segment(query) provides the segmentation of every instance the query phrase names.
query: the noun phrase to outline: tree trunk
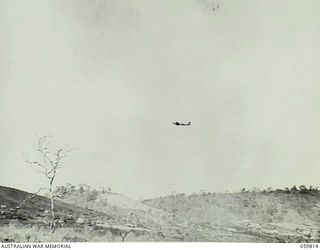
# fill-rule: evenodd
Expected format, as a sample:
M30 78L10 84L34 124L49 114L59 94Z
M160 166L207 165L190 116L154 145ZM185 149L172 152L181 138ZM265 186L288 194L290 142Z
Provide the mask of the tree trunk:
M55 230L55 220L54 205L53 191L52 188L54 177L52 177L50 181L50 185L49 190L50 194L51 210L51 214L52 220L51 218L51 223L50 227L52 231L53 234Z

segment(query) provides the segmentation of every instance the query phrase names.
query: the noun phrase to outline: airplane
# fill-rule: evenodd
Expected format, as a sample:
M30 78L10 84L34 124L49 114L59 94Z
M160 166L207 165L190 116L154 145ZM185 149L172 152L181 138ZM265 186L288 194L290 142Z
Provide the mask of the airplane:
M173 122L174 125L179 126L191 126L191 122L185 123L177 122Z

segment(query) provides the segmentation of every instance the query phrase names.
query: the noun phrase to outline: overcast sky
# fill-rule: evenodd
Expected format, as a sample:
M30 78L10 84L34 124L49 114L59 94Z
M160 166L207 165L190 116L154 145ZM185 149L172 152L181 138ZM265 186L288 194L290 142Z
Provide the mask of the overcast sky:
M172 191L191 193L202 189L210 191L238 191L243 187L282 187L302 184L318 186L320 173L320 0L219 0L126 0L27 0L0 0L0 184L34 192L46 183L45 178L25 163L26 159L37 158L37 135L53 135L53 144L69 149L76 148L68 156L58 174L55 184L86 183L94 187L109 186L114 190L136 198L149 197L166 194ZM192 122L192 127L175 127L172 121ZM213 11L217 3L221 7Z

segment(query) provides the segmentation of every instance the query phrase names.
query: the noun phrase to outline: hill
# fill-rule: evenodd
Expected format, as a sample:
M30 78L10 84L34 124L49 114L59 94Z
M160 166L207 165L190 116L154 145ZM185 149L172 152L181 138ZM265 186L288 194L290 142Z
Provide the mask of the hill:
M13 188L0 186L0 224L7 224L13 220L19 220L20 222L31 223L39 223L37 224L45 223L50 215L49 214L51 204L50 203L50 199L44 196L37 195L16 189ZM100 211L95 211L86 209L70 204L63 202L59 200L55 200L55 213L56 218L64 221L64 224L71 224L75 223L77 219L81 217L92 218L110 218L107 214Z
M0 186L0 241L4 242L13 241L17 242L30 241L78 241L121 241L128 240L141 241L160 240L164 237L162 233L158 234L162 229L162 224L171 225L169 220L170 214L148 206L123 195L116 193L99 193L94 190L88 190L84 193L78 190L60 193L63 197L63 201L55 200L55 211L56 219L59 220L61 227L57 229L55 233L51 235L48 225L48 221L50 218L50 201L47 197L33 194L12 188ZM174 240L168 232L167 241ZM56 193L59 194L59 188Z
M98 191L87 186L76 186L57 187L56 193L63 199L55 201L55 213L61 227L56 229L54 235L50 231L47 221L50 217L49 209L50 203L47 197L28 193L17 189L0 186L0 241L5 242L11 241L20 242L30 241L35 242L60 241L88 241L92 242L103 241L176 241L251 242L317 242L320 238L320 194L319 190L296 189L258 192L220 193L204 193L188 195L182 194L173 195L140 201L135 200L119 193L103 190Z
M217 231L237 232L238 235L234 235L234 240L238 239L246 241L250 241L251 235L256 240L264 242L286 242L309 241L319 241L320 237L320 192L316 191L294 192L280 190L271 192L251 192L229 193L209 193L195 194L187 196L183 194L172 195L143 201L146 204L171 213L180 224L190 228L194 228L195 234L200 240L219 241L228 234L222 234L223 237L215 237L221 235Z

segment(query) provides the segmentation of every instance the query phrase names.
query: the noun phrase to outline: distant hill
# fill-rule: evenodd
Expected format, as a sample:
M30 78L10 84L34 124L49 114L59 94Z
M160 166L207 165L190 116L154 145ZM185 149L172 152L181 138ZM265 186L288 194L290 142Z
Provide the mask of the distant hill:
M272 238L276 241L292 241L301 240L320 239L320 192L315 190L311 191L305 190L292 192L280 190L279 191L267 192L214 193L207 193L188 195L180 194L146 200L143 203L171 213L181 224L195 227L208 232L212 231L212 227L223 228L230 231L234 230L249 235L254 235L265 239Z
M139 201L132 199L127 196L114 192L98 192L95 190L88 190L84 193L80 193L76 190L72 192L68 192L64 194L64 202L80 207L92 210L106 213L116 220L116 223L119 224L143 227L150 228L158 228L166 224L170 223L172 218L172 214L163 210L147 205Z
M102 208L109 207L113 207L125 209L129 209L147 211L154 209L154 208L142 203L139 201L132 199L127 196L123 195L119 193L112 192L98 193L98 192L94 195L88 195L84 194L84 195L77 193L71 193L64 196L64 201L77 205L81 207L93 206L94 203L98 210Z
M24 202L26 198L32 194L17 189L0 186L0 242L16 242L31 241L35 242L60 241L184 241L241 242L318 242L320 238L320 192L316 190L301 189L281 190L265 192L213 193L204 193L188 195L180 194L139 201L118 193L104 190L98 191L87 186L76 186L57 187L56 193L64 199L55 201L55 215L62 223L55 233L51 235L46 219L50 217L50 202L48 198L40 195L36 195Z

